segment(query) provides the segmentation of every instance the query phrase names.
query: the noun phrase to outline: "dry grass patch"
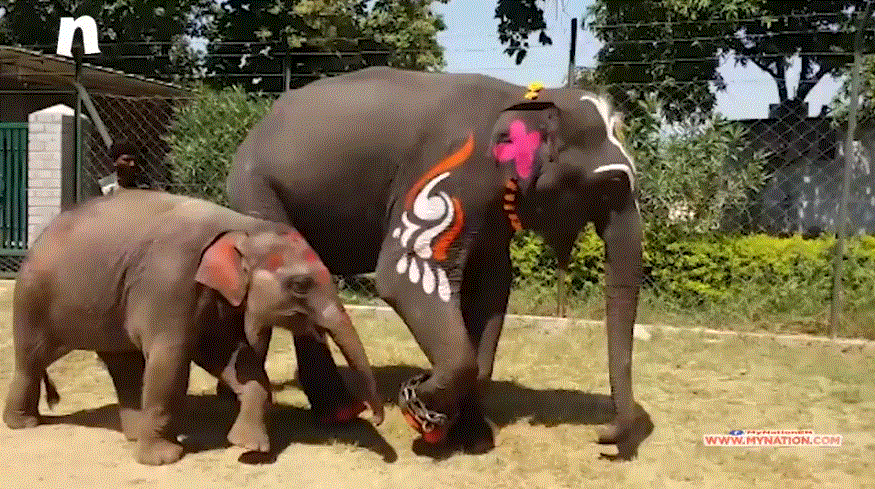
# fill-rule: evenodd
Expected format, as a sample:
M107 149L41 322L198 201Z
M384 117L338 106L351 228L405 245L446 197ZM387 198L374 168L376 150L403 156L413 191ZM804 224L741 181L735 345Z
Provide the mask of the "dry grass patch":
M234 414L232 406L224 405L213 396L215 380L197 367L192 367L187 445L192 448L178 464L156 468L135 464L130 446L117 431L115 397L109 378L91 352L73 352L49 369L63 397L55 412L49 412L52 424L15 432L0 425L0 487L275 487L437 488L678 487L875 487L875 353L870 349L824 345L790 346L775 341L655 331L649 342L636 341L634 356L635 395L655 423L655 431L642 443L637 460L620 464L598 458L615 448L596 446L593 426L604 414L601 395L609 392L603 328L575 323L547 328L536 322L509 322L502 337L488 410L498 429L498 447L488 454L475 456L457 454L443 460L416 454L414 436L394 406L389 406L385 423L375 428L363 420L338 429L321 429L311 422L295 378L294 349L287 334L276 333L267 369L276 386L277 406L271 417L271 437L280 451L274 463L251 465L239 463L240 449L225 447L223 440ZM353 313L387 400L394 401L399 383L429 365L405 327L393 315ZM819 433L843 433L845 442L841 448L704 448L702 434L726 432L731 429L811 429ZM0 397L4 398L13 366L9 314L12 282L0 281Z

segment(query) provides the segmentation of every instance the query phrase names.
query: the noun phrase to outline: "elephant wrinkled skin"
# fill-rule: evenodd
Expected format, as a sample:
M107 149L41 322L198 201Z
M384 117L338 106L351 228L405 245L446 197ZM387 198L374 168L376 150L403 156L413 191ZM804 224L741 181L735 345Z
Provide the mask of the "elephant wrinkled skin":
M2 418L11 429L39 425L40 382L45 380L48 402L57 402L57 394L45 372L50 364L73 349L95 351L106 366L118 394L122 430L129 440L137 440L136 458L141 464L158 465L177 461L184 451L173 435L173 424L184 405L191 360L218 378L236 394L240 402L240 412L227 437L231 443L252 450L269 451L269 441L264 422L265 410L271 401L270 385L264 369L266 333L274 326L290 329L294 335L323 338L326 332L335 340L352 368L360 374L376 423L382 421L382 407L365 351L339 298L329 272L299 233L285 224L256 219L202 200L148 190L125 189L112 196L98 197L55 217L32 246L16 280L13 303L15 370Z
M243 213L293 225L303 234L333 274L350 275L374 272L378 294L401 316L433 366L431 375L404 384L400 401L406 418L431 443L442 443L455 433L469 451L489 450L495 443L481 412L479 386L487 389L513 278L508 247L514 232L528 228L542 235L565 267L578 232L590 221L604 241L609 377L617 417L601 430L601 443L623 443L636 423L631 378L632 329L636 314L641 274L641 232L634 163L618 138L619 118L605 98L577 89L545 89L537 83L525 88L482 75L426 73L379 67L323 79L283 94L240 144L226 184L232 207ZM295 339L303 385L313 410L329 414L344 407L347 397L327 349L301 336Z

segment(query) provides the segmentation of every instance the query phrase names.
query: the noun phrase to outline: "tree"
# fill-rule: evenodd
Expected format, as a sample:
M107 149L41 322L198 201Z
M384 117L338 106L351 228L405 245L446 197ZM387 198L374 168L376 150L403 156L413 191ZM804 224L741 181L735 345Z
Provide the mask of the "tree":
M423 70L443 68L443 52L436 39L436 34L445 28L442 19L431 12L430 6L435 1L445 3L449 0L300 0L277 3L272 0L228 0L217 7L208 47L208 68L216 74L216 80L224 84L248 82L247 88L274 91L283 91L283 70L287 68L291 87L300 86L322 76L375 65L384 65Z
M707 85L713 82L717 89L725 89L725 83L717 70L723 56L731 57L741 65L754 64L772 76L777 88L780 103L786 106L799 105L819 80L828 75L837 76L852 60L856 16L867 0L659 0L595 0L588 10L589 27L604 44L597 56L600 80L608 84L624 84L631 95L618 90L614 94L625 108L635 109L628 99L640 99L647 91L658 90L667 98L666 116L678 121L692 114L704 116L713 108L714 98ZM528 45L518 39L540 29L543 35L543 11L535 6L535 0L499 0L496 17L510 19L499 24L499 32L509 54L516 54L518 62ZM798 57L802 75L794 87L786 75L793 57ZM873 44L873 30L866 31L864 45L870 51ZM514 12L512 18L503 12Z
M538 41L543 45L552 45L552 40L546 33L546 24L543 17L544 12L537 4L539 0L497 0L495 12L495 18L499 19L498 33L501 43L506 45L505 53L515 58L516 64L520 64L525 57L530 46L528 39L532 33L538 32Z
M155 0L118 0L102 2L67 0L5 0L0 19L0 43L27 47L53 53L61 17L93 16L98 26L101 54L88 57L87 61L130 73L153 77L179 80L191 76L196 67L195 56L188 45L187 36L200 34L200 26L195 19L209 0L185 0L174 2Z
M791 108L800 106L810 91L824 76L840 74L845 66L852 62L856 12L864 5L864 1L700 0L648 0L637 2L613 0L596 0L589 11L591 28L605 44L598 54L599 69L608 83L637 83L649 88L677 85L683 88L664 95L670 102L668 115L676 120L700 112L707 113L713 106L713 95L703 89L690 91L690 87L704 87L710 80L719 89L725 88L725 83L717 70L721 58L730 57L742 66L752 63L770 75L776 84L780 104ZM797 56L802 70L798 82L793 87L787 73L791 62ZM872 32L867 34L866 45L872 46Z

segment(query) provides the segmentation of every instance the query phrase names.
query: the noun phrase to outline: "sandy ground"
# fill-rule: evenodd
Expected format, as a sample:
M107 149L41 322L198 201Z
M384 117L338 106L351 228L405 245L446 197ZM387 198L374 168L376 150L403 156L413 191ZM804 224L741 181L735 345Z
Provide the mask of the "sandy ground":
M692 332L654 333L647 341L636 341L634 372L636 397L656 428L641 444L638 457L630 462L613 462L598 456L617 449L595 445L594 425L607 417L604 394L608 392L604 337L601 328L582 323L548 325L520 320L507 325L500 346L493 389L488 402L489 415L498 430L498 447L486 455L428 454L391 403L384 424L376 428L363 419L343 428L325 429L313 425L294 377L294 351L287 334L276 333L268 365L278 404L271 414L269 430L277 457L268 463L248 464L243 450L226 445L224 438L234 416L234 407L214 398L214 379L194 366L185 423L187 453L180 462L157 468L134 463L131 444L119 433L115 395L108 375L91 352L73 352L48 369L60 392L62 400L53 412L40 402L49 423L33 429L12 431L0 422L0 488L83 487L264 488L295 487L321 488L568 487L875 487L875 355L872 348L817 343L794 346L764 338L731 337ZM394 399L399 384L428 365L405 327L393 317L355 311L354 319L362 335L386 399ZM806 429L845 436L841 448L723 448L702 446L702 434L723 433L733 429ZM4 399L13 367L10 321L11 281L0 281L0 399Z

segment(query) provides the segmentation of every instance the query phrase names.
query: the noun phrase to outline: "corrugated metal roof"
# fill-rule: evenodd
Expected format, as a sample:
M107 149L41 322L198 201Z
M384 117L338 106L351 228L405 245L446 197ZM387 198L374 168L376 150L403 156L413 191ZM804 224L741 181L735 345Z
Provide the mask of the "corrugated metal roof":
M0 89L59 89L72 89L75 72L75 61L68 57L9 46L0 46ZM80 83L91 93L105 93L124 96L183 96L191 93L181 86L83 62L80 74Z

